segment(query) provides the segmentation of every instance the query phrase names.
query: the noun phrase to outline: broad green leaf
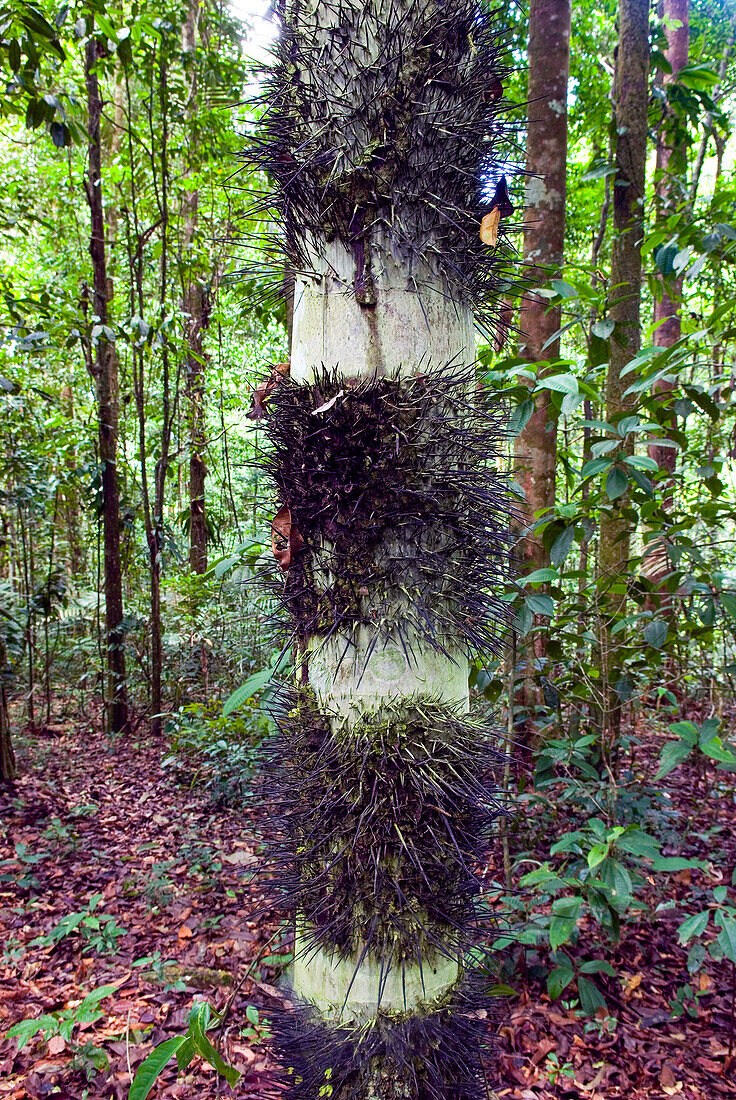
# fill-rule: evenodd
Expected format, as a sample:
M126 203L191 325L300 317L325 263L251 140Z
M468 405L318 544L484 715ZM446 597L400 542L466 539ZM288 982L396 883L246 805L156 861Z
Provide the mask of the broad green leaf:
M129 1091L128 1100L146 1100L156 1080L179 1049L188 1040L184 1034L165 1041L157 1046L138 1068Z
M582 1010L589 1018L594 1018L598 1009L603 1007L608 1013L608 1007L603 996L593 982L582 976L578 978L578 991Z
M595 322L592 326L591 330L594 335L604 340L608 339L614 330L615 324L614 319L606 318Z
M693 722L687 721L672 723L669 726L670 731L678 736L680 739L693 746L698 743L698 728Z
M225 1078L230 1085L234 1086L241 1076L240 1072L226 1062L207 1037L206 1032L206 1027L209 1016L209 1006L204 1005L208 1012L194 1010L190 1017L189 1024L189 1036L197 1053L216 1069L219 1074Z
M525 604L531 613L547 617L551 617L554 613L554 601L551 596L534 594L525 597Z
M606 843L602 844L598 844L593 846L588 853L587 858L588 867L592 869L600 864L608 856L609 845Z
M732 918L728 916L723 916L721 930L717 936L717 940L723 952L724 957L736 966L736 921Z
M537 381L537 389L545 389L577 396L579 392L578 382L575 376L571 374L558 375L542 378Z
M176 1051L176 1055L177 1065L180 1072L188 1067L196 1052L192 1040L186 1035L185 1040Z
M549 568L540 568L522 578L525 585L530 584L537 584L546 583L557 579L557 574L555 569Z
M575 978L575 972L571 963L558 966L551 970L547 977L546 983L548 995L552 1001L556 1000Z
M572 547L574 539L574 527L568 526L561 531L556 538L550 549L550 560L552 565L559 568L565 561Z
M736 755L729 749L723 746L720 737L716 736L709 741L700 746L702 752L707 756L730 768L736 767Z
M624 913L631 901L633 890L632 880L627 870L621 862L609 857L601 866L601 877L609 892L611 906L618 912Z
M702 861L680 857L666 857L658 856L652 860L651 869L656 872L675 872L687 869L702 867Z
M612 466L612 460L605 458L592 459L585 463L581 471L582 478L587 478L608 469Z
M647 623L643 630L643 636L648 645L657 650L661 649L667 639L668 631L668 624L663 620L659 620L655 619Z
M607 476L605 484L605 491L610 500L614 500L620 498L626 491L628 487L628 479L625 473L620 469L615 467L610 470Z
M625 833L616 840L616 847L621 849L634 855L651 858L656 858L659 854L660 845L657 840L642 831L638 829L629 833Z
M580 972L583 974L600 973L604 973L612 977L616 977L616 972L611 964L604 960L590 960L580 965Z
M271 679L274 673L274 668L268 668L254 674L242 685L233 692L224 703L222 712L223 717L227 717L263 688Z
M18 1041L18 1052L33 1038L40 1033L44 1034L53 1033L58 1029L59 1023L56 1018L47 1013L36 1018L22 1020L8 1030L7 1037L16 1037Z
M730 592L721 592L721 602L728 616L736 621L736 593Z
M659 781L665 777L685 760L692 753L692 747L681 741L676 742L671 742L665 745L660 756L660 767L655 777L655 781Z

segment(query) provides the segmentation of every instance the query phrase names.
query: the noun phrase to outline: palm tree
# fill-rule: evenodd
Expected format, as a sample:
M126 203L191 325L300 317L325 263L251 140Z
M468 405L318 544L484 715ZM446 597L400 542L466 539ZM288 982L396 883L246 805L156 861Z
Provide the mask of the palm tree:
M272 284L282 286L284 263L295 273L291 376L262 388L259 403L272 442L267 461L279 503L271 534L297 662L297 681L282 715L276 793L283 815L278 882L296 917L296 951L290 978L298 1008L275 1023L275 1040L297 1097L463 1098L485 1096L482 1050L486 1028L483 998L468 974L467 953L484 933L477 869L499 806L492 787L495 734L468 715L468 661L496 646L504 606L497 594L507 566L507 493L493 462L499 423L475 381L474 322L490 328L504 249L502 220L514 211L494 157L504 130L498 115L502 92L494 18L470 0L293 1L281 8L281 32L250 157L273 184L262 203L281 228L273 242Z

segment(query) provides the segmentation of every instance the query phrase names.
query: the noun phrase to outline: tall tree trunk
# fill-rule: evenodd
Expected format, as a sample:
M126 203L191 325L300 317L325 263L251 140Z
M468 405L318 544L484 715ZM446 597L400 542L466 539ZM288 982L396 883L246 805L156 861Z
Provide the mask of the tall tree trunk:
M63 491L63 512L66 529L69 555L69 569L71 576L75 579L81 576L85 560L85 554L80 531L80 506L79 491L75 483L77 463L76 447L72 442L66 449L64 462L67 469L68 479ZM69 425L73 425L75 417L73 389L65 383L60 390L60 404Z
M531 0L529 11L530 31L528 50L528 119L526 165L528 176L525 200L524 258L525 274L535 286L561 273L563 261L565 213L567 138L567 89L569 70L571 0ZM557 458L557 414L551 403L548 390L535 397L536 408L516 443L516 479L524 489L527 506L526 524L533 526L536 517L555 507L555 473ZM548 307L548 299L529 293L521 310L522 354L532 365L559 358L560 341L551 339L561 326L561 310ZM526 646L524 704L530 709L538 700L534 663L545 658L545 634L536 630L532 643ZM528 572L550 564L541 539L531 534L522 541L523 557Z
M615 424L633 408L633 398L623 396L631 380L621 372L641 346L640 313L647 129L649 56L649 5L647 0L621 0L618 19L619 27L615 85L616 169L613 197L614 240L612 244L609 313L615 324L611 339L611 353L606 382L606 420ZM600 643L604 721L604 744L610 752L620 728L621 702L615 687L620 673L618 636L610 633L615 621L625 610L632 521L623 513L629 498L626 494L602 507L599 532L598 561L598 588L602 604L600 618Z
M15 777L16 769L16 764L12 741L7 699L6 679L7 651L4 639L0 635L0 785L11 785Z
M204 457L207 443L206 428L204 334L209 322L210 307L209 294L199 271L195 251L199 212L199 191L194 188L185 191L183 202L184 235L183 243L184 284L182 307L185 314L185 329L188 348L186 366L185 397L189 438L189 460L190 566L195 573L204 574L207 568L206 466ZM188 84L186 115L190 127L196 126L196 112L198 88L196 52L198 28L201 11L200 0L190 0L182 33L183 53L190 58L191 67ZM193 156L196 140L192 133L190 141Z
M283 717L281 769L274 782L285 817L280 883L296 914L296 944L291 979L300 1010L275 1022L275 1042L303 1099L479 1098L485 1094L481 1056L485 1013L465 969L466 951L480 936L473 869L495 806L487 787L489 738L468 715L468 656L492 645L493 623L501 613L491 588L504 559L506 496L487 458L494 452L494 429L477 402L472 306L488 307L495 266L478 230L494 245L500 219L512 210L501 183L488 210L480 200L499 88L492 17L468 0L426 5L415 0L286 4L270 109L262 121L254 161L273 175L295 282L291 371L265 398L270 468L280 506L271 529L296 651L297 685ZM283 263L274 264L274 280L283 285Z
M102 50L96 38L90 37L85 48L85 73L88 115L88 169L86 191L91 223L90 248L93 270L94 313L98 319L95 328L99 330L89 362L96 383L99 429L99 456L102 474L106 645L108 678L107 691L107 726L113 732L126 730L128 719L124 643L117 456L119 398L117 357L114 346L108 336L108 285L106 265L105 229L102 188L100 119L103 106L97 73L97 62Z
M657 136L655 183L655 205L658 218L665 218L676 210L680 202L684 201L687 142L687 132L683 123L679 122L673 112L665 111ZM661 0L661 15L664 20L668 43L665 56L673 72L664 74L662 83L665 89L676 81L681 69L687 65L689 41L689 0ZM667 283L660 277L661 297L654 297L655 346L669 348L681 338L680 308L682 300L683 275ZM665 538L657 537L647 542L641 572L658 587L670 569ZM672 478L675 471L677 450L665 443L651 442L648 448L649 455L668 476L665 484L663 507L668 514L672 509L674 484ZM676 384L660 378L654 385L653 392L661 396L662 403L661 422L665 427L676 428L677 418L671 407L671 396ZM660 599L666 610L670 609L671 603L663 589Z

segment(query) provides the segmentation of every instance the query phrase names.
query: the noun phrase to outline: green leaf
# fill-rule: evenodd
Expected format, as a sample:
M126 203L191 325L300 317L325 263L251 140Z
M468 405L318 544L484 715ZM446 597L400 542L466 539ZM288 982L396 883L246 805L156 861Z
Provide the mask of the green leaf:
M625 833L616 839L616 847L634 855L651 858L658 858L660 846L659 842L644 831L637 828L630 833Z
M702 861L680 857L664 857L658 856L652 860L651 868L654 872L675 872L687 869L702 867Z
M556 950L565 943L569 942L573 935L576 927L576 923L583 900L579 897L566 897L557 899L553 902L549 933L550 946L552 950Z
M558 375L542 378L537 381L537 390L541 389L545 389L572 395L576 397L579 393L578 383L575 376L571 374L565 375Z
M668 624L663 620L657 620L655 619L647 623L643 630L643 636L648 645L657 650L661 649L667 639L668 631Z
M609 962L602 960L590 960L580 965L580 973L585 974L604 973L612 977L616 977L616 972Z
M146 1100L156 1080L175 1054L187 1041L187 1036L183 1035L174 1037L159 1044L137 1069L127 1100Z
M605 163L596 164L592 167L580 177L580 182L585 182L600 179L610 175L614 175L616 171L616 167Z
M720 737L716 736L706 743L701 745L700 747L703 754L731 768L736 767L736 755L729 749L723 746Z
M605 458L592 459L585 463L581 471L582 478L587 478L608 469L612 466L612 460Z
M551 596L543 595L538 595L530 595L525 598L525 603L530 612L547 617L552 617L554 613L554 601Z
M242 685L233 692L223 705L222 716L226 717L236 710L259 691L271 680L275 670L271 668L267 668L253 675Z
M601 866L601 877L609 892L610 904L618 912L625 912L631 901L633 890L632 880L628 872L622 863L616 859L608 858Z
M556 570L551 568L540 568L522 578L525 585L530 584L540 584L556 580L557 577Z
M728 916L722 916L722 927L717 937L717 941L722 949L724 955L732 964L736 965L736 921L732 918Z
M58 1030L59 1022L55 1017L45 1014L37 1018L22 1020L8 1030L7 1037L17 1037L19 1052L27 1043L39 1033L52 1034Z
M557 294L562 298L569 299L578 297L578 290L572 285L562 280L556 279L550 280L550 284Z
M608 339L614 330L615 324L614 319L607 318L595 322L592 326L591 331L594 335L604 340Z
M736 594L728 592L722 592L720 597L722 605L729 616L732 620L736 621Z
M194 1045L189 1037L185 1036L185 1040L176 1051L177 1068L180 1072L187 1068L195 1054L195 1050Z
M607 843L599 844L593 846L588 853L587 858L588 867L591 869L603 862L606 858L608 854L609 847Z
M206 1027L209 1020L209 1005L204 1003L195 1008L190 1016L189 1023L189 1036L197 1053L216 1069L219 1074L224 1077L230 1085L234 1086L241 1076L240 1072L233 1067L227 1064L206 1035Z
M615 467L610 470L607 476L605 484L605 490L607 495L610 500L615 500L622 496L626 491L628 487L628 479L625 473L620 469Z
M665 745L660 756L660 767L655 777L655 781L661 780L684 761L692 753L692 747L681 741L676 742L671 742Z
M594 1018L599 1008L603 1008L608 1013L608 1007L603 996L593 982L582 976L578 978L578 991L582 1010L589 1017Z
M574 528L571 526L566 526L556 538L550 549L550 560L553 566L559 568L565 561L568 556L573 544L574 538Z
M552 969L548 975L546 980L548 995L552 1001L556 1000L575 978L575 973L572 964L568 962Z
M689 745L694 746L698 743L698 728L692 721L682 721L681 722L671 723L669 726L670 731L675 734Z
M246 1017L251 1024L257 1027L259 1024L259 1013L257 1008L253 1005L249 1004L246 1008Z

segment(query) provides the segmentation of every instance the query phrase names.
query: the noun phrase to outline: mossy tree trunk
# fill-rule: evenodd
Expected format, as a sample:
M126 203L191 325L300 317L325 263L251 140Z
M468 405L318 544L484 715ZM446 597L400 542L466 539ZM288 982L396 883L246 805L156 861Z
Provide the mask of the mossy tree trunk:
M485 1095L482 1060L486 1012L466 966L466 954L484 932L476 869L499 807L491 781L496 734L468 718L468 660L493 648L504 608L496 593L507 563L507 492L493 465L499 426L476 392L473 308L488 327L499 263L498 222L513 211L503 181L485 202L483 189L501 127L496 119L501 92L492 19L466 0L446 4L370 0L365 5L312 3L285 7L279 50L251 160L270 173L284 256L274 253L273 285L282 286L284 258L295 274L291 376L270 388L264 403L271 445L268 464L277 499L272 535L297 663L297 684L284 706L273 793L283 815L277 881L296 918L296 949L291 979L298 1009L275 1023L275 1039L296 1097L473 1099Z

